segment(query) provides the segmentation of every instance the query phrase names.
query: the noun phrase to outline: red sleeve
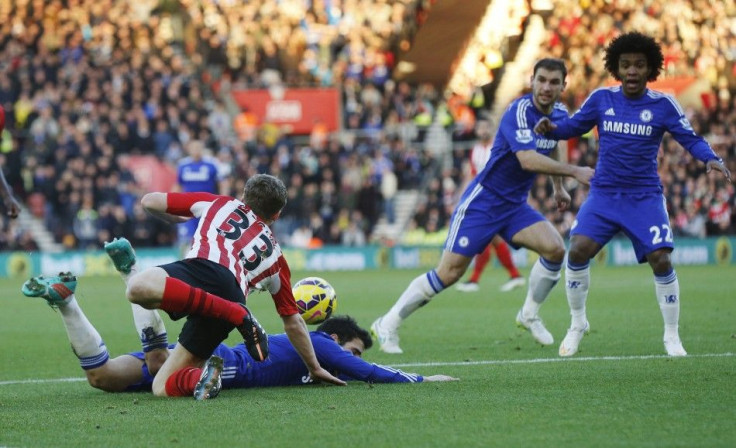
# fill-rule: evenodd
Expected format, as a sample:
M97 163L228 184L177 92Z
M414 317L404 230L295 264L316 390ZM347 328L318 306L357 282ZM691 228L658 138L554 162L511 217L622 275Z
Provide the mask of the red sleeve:
M278 258L277 266L279 273L280 289L276 293L272 295L277 311L280 316L289 316L299 313L293 294L291 286L291 276L290 269L283 255Z
M173 192L171 193L167 193L167 208L166 212L175 215L190 217L194 217L191 211L191 207L194 203L201 202L212 202L222 196L202 192L186 193L179 193Z
M4 108L0 105L0 133L3 131L5 123L5 112Z

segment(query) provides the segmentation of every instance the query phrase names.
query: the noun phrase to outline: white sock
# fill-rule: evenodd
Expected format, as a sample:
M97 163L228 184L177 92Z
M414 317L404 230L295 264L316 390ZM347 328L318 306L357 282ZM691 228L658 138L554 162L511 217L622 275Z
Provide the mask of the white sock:
M58 308L65 326L69 340L75 354L78 358L83 369L90 369L98 367L106 363L109 358L107 349L99 333L91 324L79 306L74 295L71 295L65 305L60 305Z
M544 259L541 256L535 263L532 268L529 277L529 283L527 295L522 310L522 316L527 319L537 317L541 305L546 299L552 288L556 285L560 278L561 264L556 264Z
M156 310L148 310L136 304L131 304L132 308L134 323L137 332L140 338L143 352L148 352L155 349L168 347L168 342L166 329L164 323Z
M664 339L679 339L679 333L678 329L679 323L680 299L679 282L675 270L665 276L659 276L655 275L655 291L664 322Z
M572 266L568 263L566 267L565 278L566 276L566 294L571 316L571 328L581 329L584 328L587 321L586 314L586 304L590 282L590 267L587 263L583 266Z
M446 288L440 280L434 269L415 278L410 284L390 310L383 318L382 325L391 329L397 329L406 318L420 307L425 305L437 294Z
M148 352L155 349L168 347L167 333L164 323L159 314L156 310L149 310L144 308L139 305L131 303L133 318L136 330L141 342L143 352ZM138 268L137 263L132 266L129 274L120 273L126 286L130 278L138 272Z

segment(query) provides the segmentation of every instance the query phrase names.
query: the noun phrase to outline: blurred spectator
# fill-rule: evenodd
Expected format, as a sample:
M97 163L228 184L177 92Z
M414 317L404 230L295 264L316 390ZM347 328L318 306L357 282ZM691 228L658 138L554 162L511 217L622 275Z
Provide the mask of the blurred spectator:
M430 84L413 85L390 77L402 47L405 51L432 4L425 0L345 0L338 2L312 2L306 10L299 2L191 0L172 2L105 0L79 0L72 2L17 0L0 9L0 81L0 99L9 117L1 143L16 192L66 247L98 247L103 238L125 231L138 247L172 245L176 235L174 227L149 218L137 203L143 191L140 172L130 172L125 157L150 154L175 167L191 141L212 149L223 183L213 190L240 197L244 179L256 172L268 172L284 179L289 189L289 202L274 226L285 242L295 229L306 228L313 233L309 243L336 244L349 231L351 244L362 236L368 242L381 215L393 222L396 189L422 188L427 200L417 208L417 225L442 230L462 185L463 148L472 144L473 112L489 106L474 84L467 97L458 92L442 92ZM573 111L590 91L606 82L599 50L614 34L634 27L660 37L666 54L665 76L689 75L708 80L714 89L703 109L687 111L692 123L736 173L736 67L732 34L733 5L727 2L653 0L644 8L636 2L557 2L546 20L549 53L566 57L570 71L565 99ZM734 233L734 189L705 174L703 168L667 136L663 142L660 165L673 226L684 233L701 235L701 217L708 234ZM260 88L277 86L335 86L341 93L344 128L332 136L317 122L309 141L293 139L284 128L261 122L249 110L233 117L224 93L231 87ZM574 209L561 215L556 210L544 175L530 197L564 235L587 191L570 183ZM440 123L464 143L446 165L442 153L422 150L432 123ZM503 34L507 44L523 39L528 2L513 1L508 23L491 32ZM596 163L595 135L571 142L569 158L582 164ZM489 58L483 68L497 70L508 55L496 37L475 50Z
M183 192L205 192L213 194L220 194L224 189L221 185L223 178L216 163L211 156L205 154L206 150L202 141L198 140L191 140L185 145L188 156L180 160L177 170L177 184L174 189ZM195 233L199 220L192 219L184 223L178 225L178 237L181 245L188 245Z

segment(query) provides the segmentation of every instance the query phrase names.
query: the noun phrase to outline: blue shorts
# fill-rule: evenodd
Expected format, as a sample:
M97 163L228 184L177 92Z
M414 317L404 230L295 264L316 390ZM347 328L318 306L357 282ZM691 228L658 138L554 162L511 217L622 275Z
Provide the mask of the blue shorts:
M142 369L142 379L139 383L133 384L129 386L125 389L126 392L130 392L151 391L154 377L150 373L147 365L145 362L145 356L144 352L140 351L138 352L132 352L127 354L128 356L132 356L138 359L142 362L141 371ZM175 347L175 344L169 344L169 351Z
M450 228L445 245L445 250L468 257L472 257L484 250L495 235L499 235L514 248L520 248L512 242L513 236L522 230L545 219L541 214L526 203L512 203L500 197L495 193L483 187L474 178L464 192L456 209L451 217Z
M623 231L632 242L638 262L642 263L646 262L646 256L658 249L674 247L672 230L666 208L664 196L660 193L616 193L591 190L586 200L581 207L572 226L571 235L583 235L592 239L602 246L608 243L619 231Z

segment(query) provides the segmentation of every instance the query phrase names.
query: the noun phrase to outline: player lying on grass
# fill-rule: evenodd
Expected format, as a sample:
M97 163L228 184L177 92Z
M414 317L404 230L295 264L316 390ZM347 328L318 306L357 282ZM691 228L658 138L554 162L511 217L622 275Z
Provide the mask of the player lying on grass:
M99 333L84 314L75 297L77 278L69 272L50 277L35 277L24 283L22 291L25 296L44 298L51 307L58 309L64 323L74 354L78 357L90 386L110 392L150 390L156 373L168 356L170 346L165 348L158 347L144 352L136 352L110 358L107 348ZM262 362L255 362L243 343L230 347L220 343L213 355L202 368L191 368L177 384L181 394L199 399L214 398L221 388L252 388L308 384L312 382L307 368L285 334L268 335L270 352L269 358ZM318 360L324 368L346 380L351 379L374 383L387 383L449 381L457 379L446 375L423 376L367 362L361 359L362 353L373 345L368 331L362 328L349 316L334 316L322 323L316 330L309 333ZM156 310L146 310L156 314Z

